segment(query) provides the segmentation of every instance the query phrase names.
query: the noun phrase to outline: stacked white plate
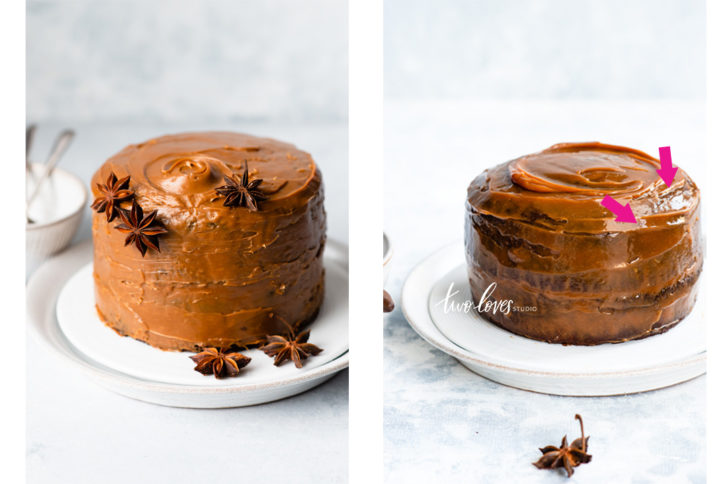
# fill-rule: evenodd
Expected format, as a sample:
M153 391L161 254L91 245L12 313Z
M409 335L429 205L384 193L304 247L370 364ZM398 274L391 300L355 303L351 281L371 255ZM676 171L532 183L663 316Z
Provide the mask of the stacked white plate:
M268 356L256 349L244 352L253 359L238 377L219 380L193 371L194 364L189 358L192 353L162 351L130 338L121 337L101 322L95 310L91 259L92 246L89 240L72 248L47 262L37 270L28 284L27 297L29 324L34 335L49 350L83 371L105 387L132 398L164 405L197 408L215 408L251 405L272 401L300 393L321 384L348 365L348 303L347 247L332 241L328 242L325 255L326 281L325 301L320 313L312 325L310 341L324 349L322 353L305 361L302 369L297 369L290 361L276 368Z
M604 396L648 391L676 384L704 374L706 370L706 320L703 303L699 301L689 316L668 332L643 339L624 343L592 346L567 346L536 341L512 334L481 317L474 311L447 310L442 302L450 294L449 302L460 306L471 299L465 265L463 242L457 242L441 249L419 264L407 278L402 291L402 310L412 328L431 345L454 357L473 372L500 383L522 389L551 394L578 396Z

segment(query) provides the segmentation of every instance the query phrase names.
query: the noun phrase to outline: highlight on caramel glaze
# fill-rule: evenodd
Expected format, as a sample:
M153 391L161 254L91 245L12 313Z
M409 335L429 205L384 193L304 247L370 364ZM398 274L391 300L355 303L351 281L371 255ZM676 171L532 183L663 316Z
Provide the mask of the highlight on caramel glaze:
M474 299L478 300L492 282L497 282L496 299L513 299L514 305L537 308L537 312L513 312L509 314L482 314L486 318L515 333L544 341L577 344L594 344L624 341L662 332L673 326L690 312L696 297L696 284L703 262L700 222L700 195L696 185L681 167L669 188L658 177L659 161L641 151L614 145L590 142L557 144L545 150L490 168L474 179L468 190L465 244L470 284ZM615 223L615 216L599 204L606 194L631 207L639 224Z
M201 154L192 153L187 155L177 155L170 158L160 166L156 163L150 165L160 173L157 187L171 193L182 194L208 191L210 185L218 182L225 168L225 164L217 158Z

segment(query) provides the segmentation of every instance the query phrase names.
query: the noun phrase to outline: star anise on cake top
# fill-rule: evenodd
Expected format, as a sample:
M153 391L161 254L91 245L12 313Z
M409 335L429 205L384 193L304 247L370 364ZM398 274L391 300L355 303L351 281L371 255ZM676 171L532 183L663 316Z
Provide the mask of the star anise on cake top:
M580 422L581 436L568 445L567 435L563 437L560 448L552 445L540 448L543 455L537 462L533 463L538 469L549 469L564 468L569 478L574 472L574 468L584 463L590 463L592 456L587 453L589 437L585 437L582 417L577 413L574 418Z
M262 191L258 189L263 180L259 178L250 180L247 162L245 162L245 168L241 178L233 174L231 177L224 175L225 185L216 188L216 192L220 195L225 196L224 205L228 207L246 207L252 211L258 211L258 202L265 200L266 196Z
M218 380L229 376L233 377L238 375L241 369L247 365L252 359L240 353L228 352L212 347L210 347L195 355L189 357L197 364L194 370L206 375L214 375Z
M97 183L97 189L102 195L95 199L91 206L92 209L99 213L105 212L108 223L113 221L120 212L120 203L130 198L134 195L133 191L128 189L130 181L130 175L118 180L112 171L104 184Z
M119 214L122 223L114 227L123 233L128 234L125 241L125 246L133 243L144 257L149 248L159 252L159 245L158 236L167 232L163 227L159 226L155 219L157 214L156 210L146 215L145 216L142 209L134 199L130 210L120 209Z
M279 366L287 360L292 360L297 368L302 368L302 361L311 356L315 356L324 351L317 346L307 342L311 332L307 330L294 337L291 333L289 337L278 335L267 336L267 344L259 348L269 356L275 358L274 365Z

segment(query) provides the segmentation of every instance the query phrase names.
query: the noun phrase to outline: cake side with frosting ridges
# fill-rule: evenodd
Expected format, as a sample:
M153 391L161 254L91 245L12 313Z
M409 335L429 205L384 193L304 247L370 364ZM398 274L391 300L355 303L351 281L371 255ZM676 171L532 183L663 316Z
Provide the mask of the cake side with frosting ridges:
M536 313L485 314L486 318L518 334L551 342L594 344L623 341L665 331L687 315L695 301L697 280L702 267L702 248L699 217L700 199L698 188L682 169L668 188L655 172L660 162L645 153L627 148L597 143L563 143L538 153L522 157L489 169L474 179L467 192L466 249L470 282L474 298L478 299L492 282L497 282L497 299L512 299L515 305L538 307ZM600 204L605 194L630 205L638 220L637 224L620 223Z
M286 332L288 327L299 328L314 318L322 302L324 288L322 259L326 227L321 174L310 155L287 143L235 133L211 132L165 136L137 145L131 145L109 159L95 174L92 185L112 172L119 176L131 176L130 186L145 213L157 209L159 220L168 231L160 240L160 252L144 256L123 245L123 236L96 213L93 221L95 278L97 307L104 320L117 331L165 349L197 349L203 346L253 345L262 342L266 334ZM251 179L263 179L259 187L266 195L257 212L243 207L227 207L216 189L225 183L224 176L241 176L246 165Z

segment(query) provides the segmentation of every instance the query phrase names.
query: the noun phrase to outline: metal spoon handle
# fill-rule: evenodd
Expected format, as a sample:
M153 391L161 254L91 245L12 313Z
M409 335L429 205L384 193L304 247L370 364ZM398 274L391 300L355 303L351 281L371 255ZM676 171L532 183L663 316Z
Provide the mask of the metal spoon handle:
M25 206L29 207L37 196L40 191L41 186L50 175L63 154L66 150L75 135L74 131L69 129L62 132L57 137L52 150L44 166L43 172L38 180L34 189Z
M29 124L26 129L26 174L30 176L32 180L36 177L32 169L30 159L30 153L34 138L35 133L37 126L36 124Z
M26 161L28 161L31 148L34 138L35 133L37 126L36 124L29 124L26 129Z

